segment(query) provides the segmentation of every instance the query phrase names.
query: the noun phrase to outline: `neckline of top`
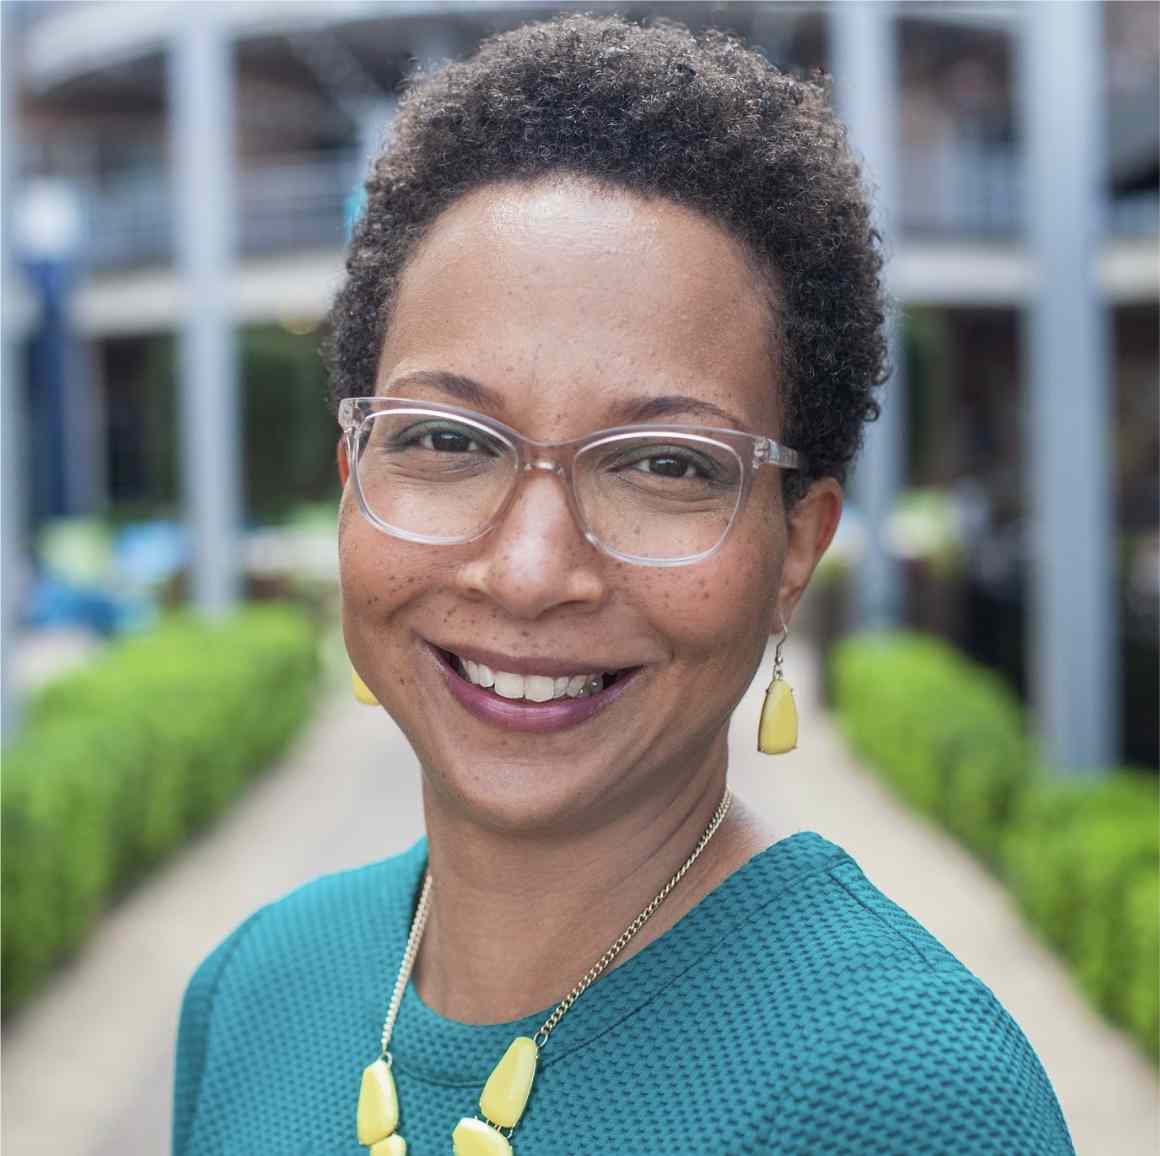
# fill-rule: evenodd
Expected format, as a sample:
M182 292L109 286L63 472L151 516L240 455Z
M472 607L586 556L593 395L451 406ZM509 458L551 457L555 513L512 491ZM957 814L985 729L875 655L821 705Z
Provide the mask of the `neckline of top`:
M849 857L844 850L815 831L804 830L782 838L756 854L714 888L672 926L630 958L597 980L561 1021L541 1059L541 1067L555 1063L639 1010L751 915L804 876ZM515 1036L533 1035L553 1009L549 1007L513 1021L480 1025L445 1018L424 1002L413 983L408 983L391 1041L392 1060L401 1073L444 1086L481 1085ZM410 920L426 866L426 841L422 838L407 856L409 870L405 886L412 899L403 917Z

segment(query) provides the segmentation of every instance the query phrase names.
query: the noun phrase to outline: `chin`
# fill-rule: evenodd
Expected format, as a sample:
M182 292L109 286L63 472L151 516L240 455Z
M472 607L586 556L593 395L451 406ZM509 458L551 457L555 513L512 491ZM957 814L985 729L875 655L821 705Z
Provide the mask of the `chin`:
M422 760L426 788L436 793L465 818L482 828L507 834L533 834L602 824L615 792L606 770L587 773L572 760L544 755L531 762L518 759L490 759L466 764L460 759L434 761Z

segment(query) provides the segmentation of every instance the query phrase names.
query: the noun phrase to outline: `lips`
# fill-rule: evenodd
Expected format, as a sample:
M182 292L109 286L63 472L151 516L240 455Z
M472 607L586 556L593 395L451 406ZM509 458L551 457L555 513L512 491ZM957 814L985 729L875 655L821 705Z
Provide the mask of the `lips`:
M642 668L632 667L596 672L563 673L560 662L549 665L562 672L550 675L529 671L523 673L498 670L429 643L427 649L434 659L453 697L471 713L481 720L505 729L539 732L555 731L580 724L608 707L625 692ZM574 679L582 677L585 684L574 694L569 693ZM492 686L485 686L489 673L492 677ZM476 668L473 679L468 661ZM509 659L507 665L517 665Z
M454 671L473 685L491 690L498 696L508 700L540 703L567 698L588 697L612 685L624 671L620 669L551 674L530 671L522 673L495 668L447 650L441 650L441 655ZM508 665L516 665L509 660Z

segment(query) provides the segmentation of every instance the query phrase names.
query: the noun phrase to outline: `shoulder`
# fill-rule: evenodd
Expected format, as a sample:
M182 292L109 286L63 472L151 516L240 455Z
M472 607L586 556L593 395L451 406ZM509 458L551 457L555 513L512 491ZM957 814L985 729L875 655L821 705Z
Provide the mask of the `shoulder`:
M231 1064L233 1051L244 1051L252 1028L260 1024L267 1039L283 1030L290 1034L306 1010L322 1007L336 1000L337 977L379 976L383 960L402 950L416 886L426 858L426 843L422 839L406 852L369 865L320 877L256 911L220 943L197 967L184 992L179 1022L174 1091L173 1152L185 1152L209 1070Z
M794 958L793 968L776 977L774 1001L784 1004L781 1021L792 1020L797 1032L793 1063L774 1100L770 1119L778 1153L954 1151L1072 1155L1067 1128L1049 1079L1024 1033L991 991L914 918L874 886L852 858L830 843L834 853L827 862L773 902L757 934L763 951Z
M381 950L384 940L392 940L408 924L417 883L426 859L426 842L422 839L405 852L371 864L318 877L259 909L230 934L200 965L190 983L190 991L221 987L223 982L238 983L250 970L260 970L266 982L282 966L291 966L297 973L306 962L322 962L329 953L350 953L371 940Z
M854 859L842 848L812 831L802 831L772 845L748 863L720 892L732 901L726 906L734 917L743 915L733 946L741 950L751 950L770 963L772 979L780 976L776 961L794 959L794 980L818 981L842 990L879 976L939 973L969 974L960 962L918 922L871 883Z
M1002 1154L1016 1152L1030 1156L1075 1156L1068 1130L1049 1078L1023 1032L985 984L967 972L879 978L865 986L860 1005L848 1008L848 1020L815 1050L803 1056L793 1079L777 1105L778 1152L811 1153L821 1150L837 1153L947 1151Z
M187 995L197 1000L213 994L227 980L232 984L240 982L248 971L260 970L267 981L271 971L289 963L297 972L305 962L318 962L332 952L350 953L371 940L381 950L384 940L391 941L408 925L417 884L426 859L426 842L422 839L405 852L378 862L318 877L254 912L201 962L190 982Z

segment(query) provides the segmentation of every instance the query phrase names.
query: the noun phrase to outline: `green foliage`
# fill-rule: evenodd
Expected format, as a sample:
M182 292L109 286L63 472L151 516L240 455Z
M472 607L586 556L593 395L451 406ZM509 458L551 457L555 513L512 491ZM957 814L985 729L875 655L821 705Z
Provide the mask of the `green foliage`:
M339 430L327 403L327 376L316 333L294 333L281 326L246 326L238 332L238 355L244 483L248 517L264 522L278 519L305 496L337 505L339 489L335 454ZM156 336L143 343L144 355L126 364L110 367L121 414L132 422L124 462L114 464L113 490L118 520L133 521L156 517L167 511L179 517L180 448L178 435L181 425L177 379L178 350L172 336Z
M1124 933L1128 963L1134 979L1123 991L1122 1022L1148 1049L1154 1061L1160 1061L1160 977L1157 973L1160 956L1160 874L1141 872L1133 879L1124 896Z
M224 809L248 780L270 763L306 719L318 668L315 629L299 610L268 605L247 609L222 623L208 623L187 615L175 616L154 632L118 642L93 663L50 684L29 704L26 730L4 756L2 805L3 843L3 1001L6 1012L41 982L53 964L78 946L111 899Z
M239 356L244 387L245 488L250 514L266 521L284 516L305 495L329 502L332 523L340 489L335 456L339 430L327 402L327 376L316 333L297 334L280 327L254 327L242 331Z
M1130 1030L1154 1059L1160 1057L1160 797L1155 774L1124 769L1100 777L1064 778L1039 765L1016 699L998 678L932 637L901 632L860 634L836 646L830 672L840 724L853 748L917 809L943 823L1005 879L1032 922L1072 966L1080 985L1108 1016Z
M1057 950L1070 961L1082 988L1109 1017L1133 1031L1154 1058L1160 1057L1157 1011L1160 988L1160 905L1156 890L1160 883L1160 790L1153 774L1122 770L1103 778L1071 780L1037 778L1022 800L1015 821L1003 839L1005 873L1025 911Z
M996 840L1029 773L1029 751L1017 700L995 675L968 662L945 644L927 636L905 633L867 633L846 639L835 648L831 673L840 722L853 748L889 778L896 790L918 809L939 819L990 862L996 856Z

